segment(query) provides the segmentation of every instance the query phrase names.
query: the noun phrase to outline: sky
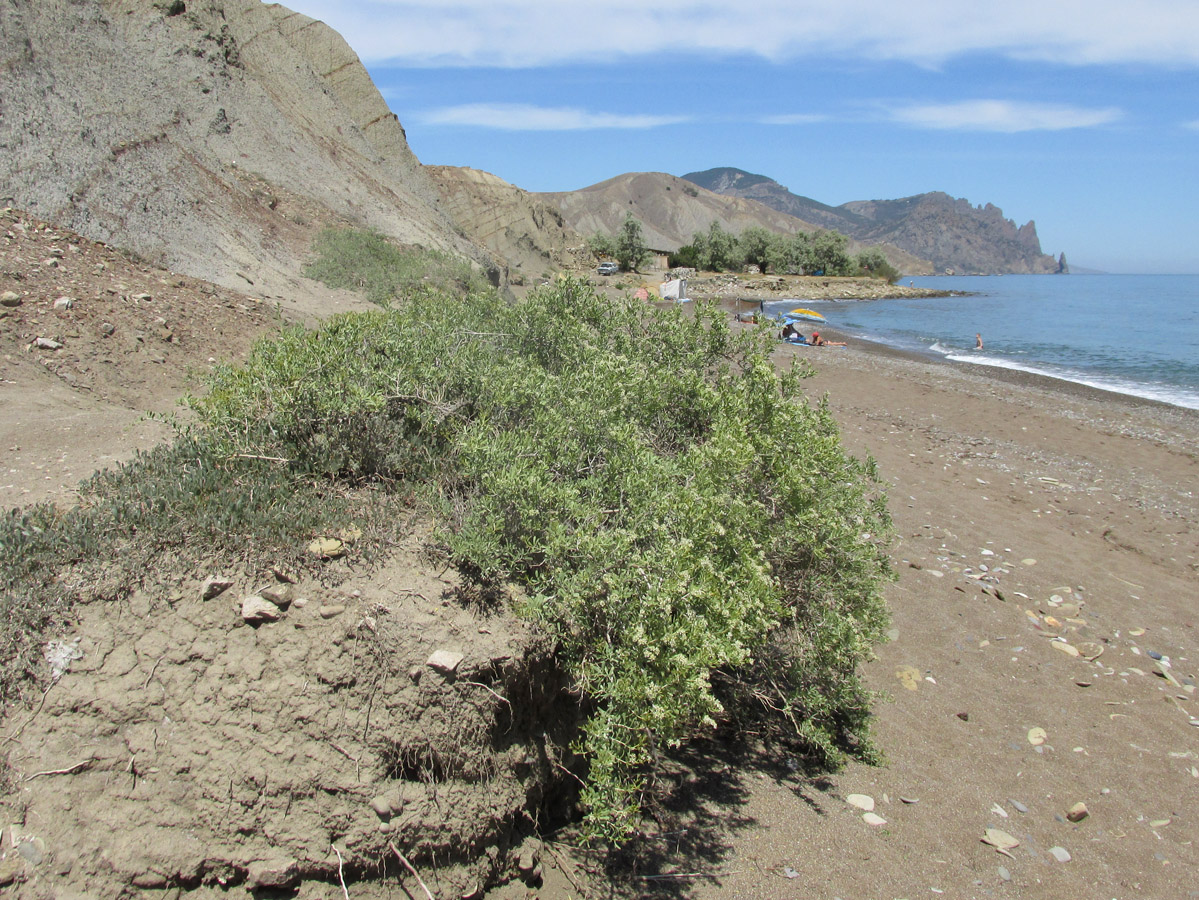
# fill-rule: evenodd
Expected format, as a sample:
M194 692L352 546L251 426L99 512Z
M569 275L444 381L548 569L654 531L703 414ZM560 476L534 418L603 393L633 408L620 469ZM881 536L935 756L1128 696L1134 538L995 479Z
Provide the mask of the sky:
M1199 273L1199 0L741 0L738 4L705 0L285 0L285 6L328 23L346 39L405 128L412 149L423 163L474 167L530 191L573 191L627 172L656 171L679 175L727 165L772 178L795 193L832 205L942 191L980 206L991 202L1019 225L1034 219L1045 253L1066 253L1069 264L1108 272Z

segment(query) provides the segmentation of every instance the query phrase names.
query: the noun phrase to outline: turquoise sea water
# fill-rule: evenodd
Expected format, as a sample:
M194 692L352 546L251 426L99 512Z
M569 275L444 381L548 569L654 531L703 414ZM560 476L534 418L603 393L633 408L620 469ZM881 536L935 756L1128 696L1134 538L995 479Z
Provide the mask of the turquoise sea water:
M1199 410L1199 276L1078 275L1030 276L920 277L902 280L923 287L970 292L965 297L828 302L780 301L766 304L767 313L779 313L800 304L823 313L832 327L858 337L967 364L1016 369ZM984 350L974 350L976 332L982 335Z

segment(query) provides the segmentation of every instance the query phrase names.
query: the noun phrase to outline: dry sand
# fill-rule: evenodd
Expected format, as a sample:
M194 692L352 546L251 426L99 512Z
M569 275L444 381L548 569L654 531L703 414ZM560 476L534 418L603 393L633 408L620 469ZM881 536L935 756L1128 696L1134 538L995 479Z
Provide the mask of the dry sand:
M691 875L630 881L643 892L709 898L1167 898L1198 897L1199 698L1193 693L1199 662L1196 629L1199 414L1005 372L918 360L856 342L849 349L780 347L778 361L810 360L817 372L807 383L812 397L826 396L852 451L873 454L887 483L897 536L893 554L898 579L886 590L895 628L865 672L870 685L890 698L878 705L876 733L888 761L878 769L857 764L829 778L806 779L767 757L703 758L684 782L700 806L637 861L639 875ZM1000 829L1020 843L1003 854L982 840L988 829ZM877 825L847 799L855 793L873 799ZM1079 802L1088 814L1076 823L1067 814Z

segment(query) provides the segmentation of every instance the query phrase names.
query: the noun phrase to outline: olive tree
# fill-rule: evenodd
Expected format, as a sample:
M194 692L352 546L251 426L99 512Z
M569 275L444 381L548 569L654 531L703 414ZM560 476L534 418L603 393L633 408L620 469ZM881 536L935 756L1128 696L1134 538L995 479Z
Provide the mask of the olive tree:
M631 213L626 213L626 217L616 237L613 255L624 271L635 271L644 263L649 253L644 237L641 223L633 217Z

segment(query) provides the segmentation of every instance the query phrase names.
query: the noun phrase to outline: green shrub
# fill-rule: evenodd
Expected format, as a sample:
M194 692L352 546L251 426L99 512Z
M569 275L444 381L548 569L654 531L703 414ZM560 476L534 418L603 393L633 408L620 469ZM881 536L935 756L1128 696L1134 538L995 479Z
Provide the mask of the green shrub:
M371 302L383 305L414 290L430 287L452 292L482 288L483 282L466 261L450 255L417 247L401 247L374 230L326 228L318 235L312 247L316 258L304 268L304 275L334 288L348 289L363 293Z
M867 277L872 277L884 279L889 283L896 281L901 275L900 271L890 263L882 251L876 248L870 248L859 253L854 259L856 274Z
M870 760L868 696L855 672L887 625L879 587L888 574L885 545L890 528L873 470L845 453L829 410L802 397L800 374L773 369L767 332L734 331L716 307L659 309L627 298L610 299L569 278L509 305L489 290L451 300L436 291L417 291L392 309L337 317L317 331L292 330L257 344L245 366L218 368L204 397L191 399L196 423L175 442L93 479L71 511L42 506L0 520L0 552L15 562L0 575L0 613L17 633L0 663L13 680L37 664L40 637L68 612L75 586L95 581L99 567L116 567L111 591L125 591L152 574L157 559L200 560L214 553L296 560L305 535L367 515L381 531L392 518L387 498L417 482L443 516L442 539L462 570L480 582L514 581L524 586L521 612L554 637L589 717L575 748L587 762L583 800L591 833L617 842L631 832L659 751L723 725L788 736L831 765L850 754Z
M802 398L799 375L774 371L764 335L732 332L717 309L661 310L624 299L606 299L581 282L564 280L511 307L481 293L453 305L429 293L387 312L341 317L318 332L291 332L276 344L262 343L244 369L219 371L208 396L196 404L202 423L233 450L288 458L307 471L426 479L449 510L444 538L463 569L481 580L512 579L526 586L525 613L553 635L592 715L577 748L590 765L583 796L593 833L619 840L631 827L656 752L724 722L761 724L798 738L830 764L850 753L869 759L868 698L855 673L886 626L879 586L888 573L884 545L889 526L871 468L845 455L829 410Z

